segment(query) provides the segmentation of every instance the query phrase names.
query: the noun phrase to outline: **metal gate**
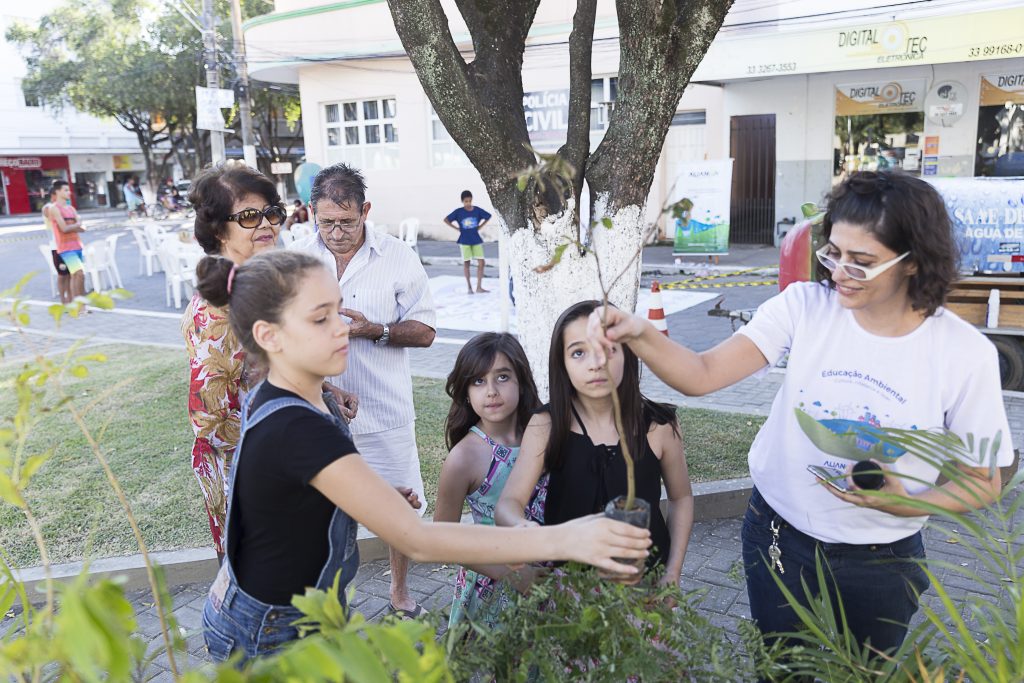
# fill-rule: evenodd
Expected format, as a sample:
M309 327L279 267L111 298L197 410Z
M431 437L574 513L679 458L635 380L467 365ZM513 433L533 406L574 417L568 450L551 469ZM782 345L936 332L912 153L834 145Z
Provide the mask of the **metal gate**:
M774 235L776 150L775 114L764 115L732 116L730 122L730 156L734 159L731 201L730 232L730 241L735 243L754 244L772 244Z

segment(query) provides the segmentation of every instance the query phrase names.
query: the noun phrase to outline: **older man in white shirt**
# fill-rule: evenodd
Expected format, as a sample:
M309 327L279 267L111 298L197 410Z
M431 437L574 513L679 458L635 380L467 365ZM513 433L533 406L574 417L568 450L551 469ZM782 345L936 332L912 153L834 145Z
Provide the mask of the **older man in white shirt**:
M342 313L351 319L351 350L346 373L329 381L359 398L359 412L349 425L358 451L375 471L399 489L411 489L421 500L425 500L415 437L412 384L407 347L428 347L434 341L436 316L426 274L417 254L397 238L367 228L365 222L372 205L365 200L365 181L358 171L342 163L322 169L314 179L310 203L318 230L313 235L295 241L290 248L316 255L337 273L343 299ZM423 610L409 594L407 580L409 558L390 548L391 581L390 594L392 611L402 616L418 616Z

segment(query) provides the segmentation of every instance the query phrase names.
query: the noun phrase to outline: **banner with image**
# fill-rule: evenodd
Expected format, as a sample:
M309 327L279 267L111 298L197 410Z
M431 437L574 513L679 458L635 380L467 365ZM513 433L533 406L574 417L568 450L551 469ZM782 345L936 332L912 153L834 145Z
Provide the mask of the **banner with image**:
M728 253L733 159L718 160L691 162L679 165L680 172L675 181L670 199L673 204L687 198L693 204L683 218L674 219L675 226L673 255L723 255Z
M1017 71L994 74L983 74L981 78L980 99L980 106L984 107L991 106L1003 106L1007 103L1024 104L1024 68Z

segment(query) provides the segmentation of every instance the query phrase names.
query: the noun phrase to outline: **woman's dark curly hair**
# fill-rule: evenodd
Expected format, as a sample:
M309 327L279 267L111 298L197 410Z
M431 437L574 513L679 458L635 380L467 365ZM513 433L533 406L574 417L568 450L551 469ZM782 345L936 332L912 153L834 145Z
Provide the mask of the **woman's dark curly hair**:
M929 183L899 171L864 171L853 173L835 188L828 197L827 212L823 220L824 240L830 239L833 226L840 222L858 226L870 232L885 246L898 254L910 251L909 256L901 264L905 268L911 264L917 268L908 278L908 295L913 309L931 317L944 302L953 282L958 278L959 252L953 235L952 224L944 202L938 192ZM830 288L835 288L830 271L818 262L815 276Z
M284 206L274 183L262 173L240 162L226 161L205 168L191 186L188 197L196 213L194 231L196 239L206 253L212 255L220 253L223 239L227 232L227 216L231 215L234 202L250 194L261 196L268 206Z

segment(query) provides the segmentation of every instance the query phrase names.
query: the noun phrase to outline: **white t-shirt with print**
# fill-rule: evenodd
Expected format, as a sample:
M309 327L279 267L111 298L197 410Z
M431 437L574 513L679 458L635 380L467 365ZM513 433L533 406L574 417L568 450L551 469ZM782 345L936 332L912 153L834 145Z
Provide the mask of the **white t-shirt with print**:
M752 479L767 502L795 528L824 542L860 544L893 542L919 531L926 517L902 517L849 504L831 495L806 468L813 463L843 469L852 461L828 454L815 446L799 425L795 411L800 410L834 433L848 432L851 422L886 428L933 429L945 427L965 440L970 433L978 440L1002 435L997 461L1000 466L1012 462L1011 435L1001 395L996 349L982 334L953 313L941 308L910 334L897 338L876 336L861 328L850 310L841 306L838 295L818 283L797 283L761 305L750 323L736 332L750 338L773 366L788 349L790 353L784 382L774 401L770 415L752 444L748 459ZM914 479L935 482L938 471L915 455L903 453L890 467ZM902 482L911 494L927 487L905 477Z

